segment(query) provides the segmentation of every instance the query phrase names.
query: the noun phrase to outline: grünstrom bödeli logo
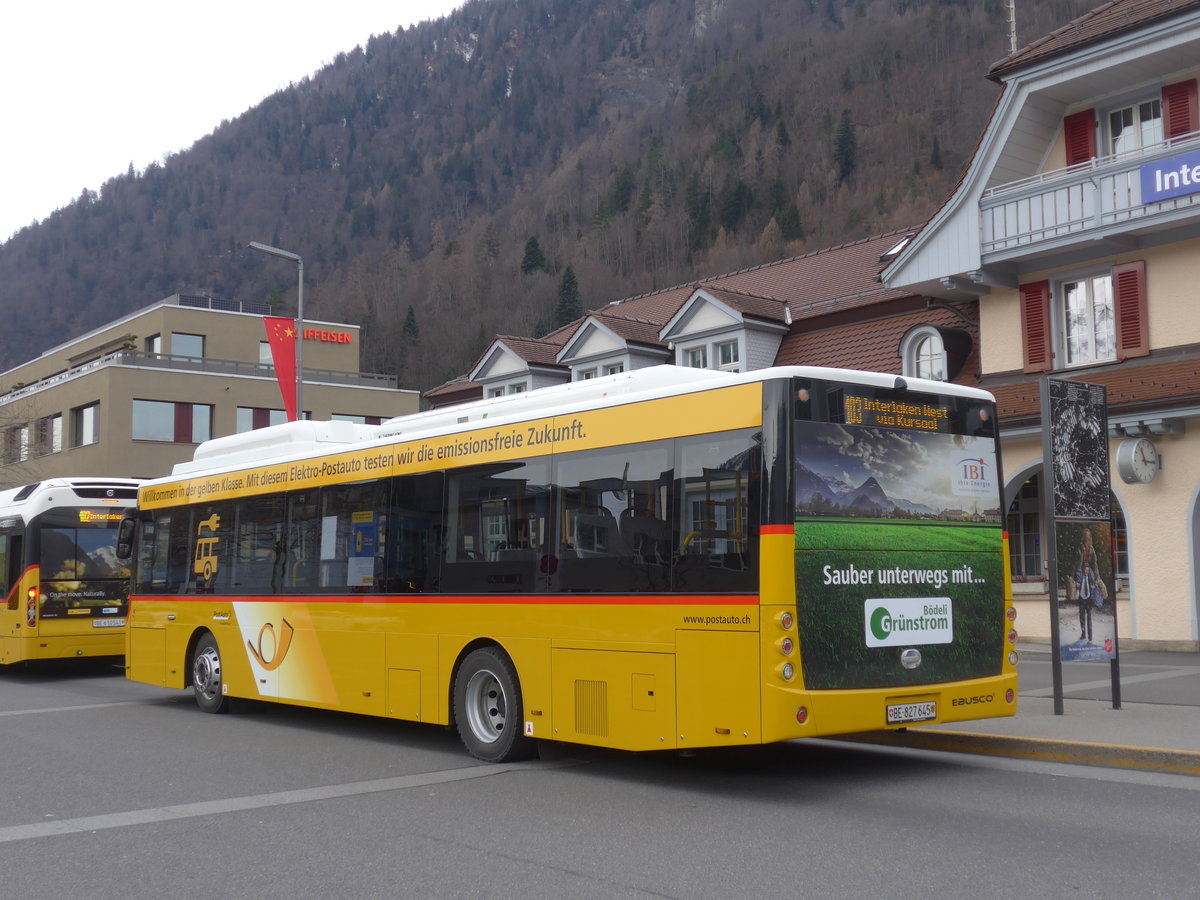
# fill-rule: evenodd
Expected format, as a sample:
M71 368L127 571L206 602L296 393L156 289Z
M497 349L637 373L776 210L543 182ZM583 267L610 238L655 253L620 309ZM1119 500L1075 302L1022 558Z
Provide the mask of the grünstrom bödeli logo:
M949 597L931 598L903 598L869 599L864 602L865 643L870 647L906 646L950 643L953 639L952 601Z

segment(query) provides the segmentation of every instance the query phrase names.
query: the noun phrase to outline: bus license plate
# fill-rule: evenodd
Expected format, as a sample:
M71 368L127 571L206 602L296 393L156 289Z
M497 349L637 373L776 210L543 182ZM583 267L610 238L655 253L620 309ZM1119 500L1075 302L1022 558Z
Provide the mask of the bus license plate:
M887 724L899 724L933 720L937 717L936 701L918 702L887 705Z
M122 617L120 618L102 618L94 619L92 623L94 628L111 628L124 627L126 623L126 619Z

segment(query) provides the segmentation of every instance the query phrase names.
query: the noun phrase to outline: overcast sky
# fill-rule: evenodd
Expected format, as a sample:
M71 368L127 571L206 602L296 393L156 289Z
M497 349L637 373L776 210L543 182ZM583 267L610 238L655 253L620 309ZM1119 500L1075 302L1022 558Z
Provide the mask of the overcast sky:
M54 2L12 0L0 18L0 243L32 221L39 221L133 165L136 171L190 146L225 120L235 118L280 88L305 77L372 36L445 15L465 0L289 0L271 3L219 0L190 4L165 3L160 0L61 0Z

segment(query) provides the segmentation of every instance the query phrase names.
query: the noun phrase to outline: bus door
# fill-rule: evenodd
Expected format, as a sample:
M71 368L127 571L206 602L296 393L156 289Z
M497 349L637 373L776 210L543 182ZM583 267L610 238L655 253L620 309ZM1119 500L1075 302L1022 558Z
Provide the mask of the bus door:
M5 599L0 608L0 662L15 661L19 656L16 645L22 635L31 636L36 633L36 601L30 601L24 595L20 578L23 568L23 531L18 528L0 528L0 591Z

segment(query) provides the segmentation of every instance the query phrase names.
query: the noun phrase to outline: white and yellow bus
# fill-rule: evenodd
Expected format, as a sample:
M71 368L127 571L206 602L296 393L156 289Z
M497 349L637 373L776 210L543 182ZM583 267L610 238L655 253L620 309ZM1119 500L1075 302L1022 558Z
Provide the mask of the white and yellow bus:
M377 426L302 421L206 442L173 475L145 483L139 494L127 650L130 679L192 691L201 709L220 713L232 698L249 698L456 726L469 752L486 761L519 759L542 738L633 750L741 745L1015 713L1016 656L1001 509L996 419L991 395L961 386L833 369L779 368L732 374L664 366L398 418Z
M121 520L135 507L139 480L79 477L51 479L0 492L0 580L7 600L0 612L0 664L75 657L120 656L124 651L130 569L128 563L117 559L116 542Z

